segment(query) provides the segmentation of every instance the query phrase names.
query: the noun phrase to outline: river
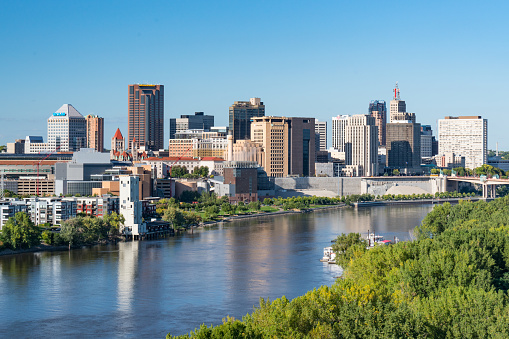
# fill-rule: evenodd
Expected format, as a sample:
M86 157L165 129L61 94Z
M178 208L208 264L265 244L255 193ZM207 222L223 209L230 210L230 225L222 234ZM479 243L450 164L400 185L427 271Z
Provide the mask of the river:
M357 210L350 208L326 210L310 213L286 215L240 220L199 229L181 236L149 241L121 243L117 245L97 246L69 251L32 253L0 257L0 338L48 337L163 338L169 331L174 335L187 333L202 324L218 324L228 315L240 318L258 305L260 297L274 299L284 295L291 299L322 285L331 285L341 272L339 267L319 262L325 248L339 233L376 231L391 240L395 236L402 240L409 240L409 233L431 209L431 205L394 205L361 208Z

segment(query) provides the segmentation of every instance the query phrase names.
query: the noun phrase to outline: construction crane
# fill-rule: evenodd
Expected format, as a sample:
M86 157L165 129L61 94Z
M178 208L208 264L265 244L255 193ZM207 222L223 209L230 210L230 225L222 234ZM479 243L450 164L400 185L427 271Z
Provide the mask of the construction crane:
M39 168L41 163L59 150L61 146L58 146L55 150L48 154L42 159L38 162L36 163L37 171L36 188L36 193L38 197L39 195Z

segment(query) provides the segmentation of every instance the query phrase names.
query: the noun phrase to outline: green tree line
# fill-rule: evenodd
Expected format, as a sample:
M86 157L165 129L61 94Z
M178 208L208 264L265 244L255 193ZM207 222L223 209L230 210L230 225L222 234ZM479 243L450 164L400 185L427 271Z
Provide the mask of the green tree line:
M483 201L475 202L463 201L453 207L447 203L435 207L415 230L416 240L368 249L359 234L340 235L334 244L338 261L344 269L342 277L331 287L323 286L292 300L282 297L273 301L261 299L258 307L240 320L226 318L222 324L217 326L202 326L189 334L177 338L425 338L509 338L509 196L488 203Z

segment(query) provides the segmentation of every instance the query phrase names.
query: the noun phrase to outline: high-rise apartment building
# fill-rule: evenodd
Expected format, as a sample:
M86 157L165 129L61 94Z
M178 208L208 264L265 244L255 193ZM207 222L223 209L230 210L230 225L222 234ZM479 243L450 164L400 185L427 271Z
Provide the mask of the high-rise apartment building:
M340 115L332 118L332 147L340 152L345 152L345 130L349 115Z
M123 215L125 219L124 226L122 233L128 236L135 238L146 233L146 225L143 221L142 216L142 201L139 200L140 182L140 178L137 176L129 176L120 176L119 193L119 198L120 202L119 213Z
M387 166L390 168L404 170L407 174L416 173L420 173L421 155L420 143L421 139L421 125L410 121L397 121L387 124L386 148L387 150Z
M369 115L375 118L375 123L378 128L378 138L380 146L385 146L386 142L386 133L387 113L386 102L383 100L375 100L370 102L368 112L369 110Z
M465 157L465 166L470 169L474 169L487 163L487 119L484 119L480 116L466 116L452 117L451 116L438 120L438 141L439 145L438 154L454 153Z
M128 144L130 148L135 137L140 148L147 150L159 150L164 148L164 85L159 85L134 84L128 86Z
M99 152L102 152L104 148L104 118L89 114L85 117L86 121L87 131L87 148L93 148Z
M73 152L80 150L79 149L87 147L87 141L86 128L87 130L86 119L70 104L64 104L48 118L48 143L47 150L50 151Z
M262 155L262 163L260 164L266 171L268 176L277 177L285 177L289 175L310 176L314 175L315 161L315 118L259 117L254 117L251 127L251 141L262 146L263 150Z
M378 128L376 124L375 118L369 115L354 115L347 118L347 123L345 127L345 164L356 168L355 172L357 176L374 176L378 175Z
M170 118L170 139L175 139L175 134L183 132L187 130L198 129L209 131L214 125L214 116L208 115L204 115L204 112L195 112L195 115L183 115L179 118Z
M327 149L327 122L325 121L316 121L315 119L315 133L317 138L315 142L315 145L316 151L326 151Z
M233 136L234 142L238 140L249 139L251 135L251 119L255 117L261 117L265 116L265 105L261 102L260 98L251 98L250 101L235 101L233 105L229 109L229 129Z

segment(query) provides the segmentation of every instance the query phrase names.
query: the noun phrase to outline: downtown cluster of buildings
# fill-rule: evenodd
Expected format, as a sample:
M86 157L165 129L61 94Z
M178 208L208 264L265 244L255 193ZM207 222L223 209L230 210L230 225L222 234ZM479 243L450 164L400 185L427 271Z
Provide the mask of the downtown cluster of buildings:
M108 206L133 216L133 210L149 209L150 199L177 196L184 190L210 190L212 186L216 193L229 196L231 201L251 201L274 194L274 178L303 177L367 177L391 174L396 170L406 175L420 175L429 173L430 168L478 167L487 162L487 120L480 117L446 117L438 121L438 140L433 134L431 126L418 124L415 113L409 113L396 85L387 113L386 101L378 100L370 102L367 114L332 116L332 147L327 148L327 122L310 117L294 117L266 115L266 107L260 98L252 98L248 101L236 101L228 108L229 126L214 126L214 117L201 112L169 119L169 149L164 149L164 85L136 84L128 86L127 139L118 128L111 138L109 152L104 149L104 118L93 115L84 116L70 104L64 104L47 119L47 140L40 136L27 136L7 145L7 153L0 154L0 167L3 188L24 196L57 196L52 198L25 198L26 209L38 202L53 206L52 223L57 224L68 215L75 215L83 196L95 195L95 205L101 212L86 212L102 215ZM206 180L179 180L171 177L171 168L178 165L191 172L197 167L207 167L214 178ZM34 222L43 219L35 216L42 208L30 207ZM135 193L124 189L125 200L122 196L123 187L138 186ZM130 218L132 224L140 224L138 216ZM6 216L17 207L6 207Z

